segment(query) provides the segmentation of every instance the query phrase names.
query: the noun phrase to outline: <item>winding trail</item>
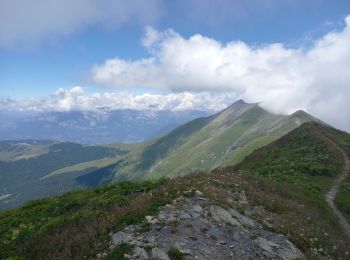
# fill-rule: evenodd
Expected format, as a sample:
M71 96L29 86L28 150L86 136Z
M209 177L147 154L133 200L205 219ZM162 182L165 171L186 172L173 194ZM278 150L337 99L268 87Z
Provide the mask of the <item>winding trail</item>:
M342 154L344 159L344 164L345 162L344 168L341 174L335 181L329 192L326 195L326 200L328 204L331 208L335 215L336 215L343 230L349 239L350 239L350 225L346 218L345 217L338 209L335 205L334 201L336 194L338 191L341 185L346 179L348 176L350 169L350 160L348 156L344 150L337 145L334 141L330 140L329 140L335 148L339 150Z

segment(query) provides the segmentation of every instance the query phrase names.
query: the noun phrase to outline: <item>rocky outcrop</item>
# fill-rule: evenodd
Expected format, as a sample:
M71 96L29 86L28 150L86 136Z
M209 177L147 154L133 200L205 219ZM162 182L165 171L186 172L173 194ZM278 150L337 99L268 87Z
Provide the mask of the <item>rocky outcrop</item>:
M112 248L113 247L122 243L129 243L132 247L132 252L128 257L132 259L154 259L165 260L169 259L168 253L170 249L175 249L182 254L187 259L298 259L304 258L303 254L285 237L263 229L261 225L257 223L247 215L242 214L234 208L224 208L207 198L203 197L202 193L198 192L194 197L188 198L180 197L171 204L164 206L156 216L147 216L144 222L149 224L149 230L141 232L141 225L135 225L129 226L121 231L112 234L111 239Z

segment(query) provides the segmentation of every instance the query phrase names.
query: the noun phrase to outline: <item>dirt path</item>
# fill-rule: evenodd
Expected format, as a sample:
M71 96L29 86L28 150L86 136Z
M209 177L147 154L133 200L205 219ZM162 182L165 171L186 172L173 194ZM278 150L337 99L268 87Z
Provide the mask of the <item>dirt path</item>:
M334 213L337 217L342 228L350 240L350 225L346 218L345 217L337 208L334 203L335 196L339 189L341 185L346 179L349 173L350 169L350 160L348 156L345 151L332 141L331 141L334 146L335 147L342 153L344 160L345 163L344 168L342 173L335 181L329 192L326 195L326 199L329 206L330 206Z

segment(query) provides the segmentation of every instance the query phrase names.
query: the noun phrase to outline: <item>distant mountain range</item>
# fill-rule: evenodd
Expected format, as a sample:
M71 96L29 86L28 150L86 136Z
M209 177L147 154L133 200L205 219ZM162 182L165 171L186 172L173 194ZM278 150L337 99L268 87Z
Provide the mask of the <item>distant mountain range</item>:
M195 170L208 170L218 167L237 164L254 150L272 142L304 123L318 120L304 112L300 111L288 116L272 114L264 110L256 104L248 104L240 100L215 115L195 119L151 140L134 144L113 144L101 146L84 146L72 143L61 143L46 141L10 141L0 142L0 208L8 208L17 206L28 200L58 194L71 189L81 187L93 187L116 181L155 178L162 176L172 177L186 174ZM157 112L154 120L150 122L144 118L153 118L148 114L132 111L123 111L122 115L128 115L122 121L131 123L127 126L133 128L131 124L137 124L136 129L147 132L147 125L153 125L164 114ZM81 112L69 114L77 120L57 120L63 114L58 114L52 121L55 126L60 125L56 122L72 122L68 129L84 129L92 133L94 128L83 127L91 118ZM121 116L116 116L119 112L108 112L109 118L106 122L112 122L113 116L121 122ZM82 131L76 141L85 140L84 131ZM173 112L168 113L172 119L177 118ZM187 118L194 116L198 112L190 112ZM46 116L42 123L47 124ZM141 117L132 119L132 115ZM96 134L101 129L96 127ZM38 136L42 133L37 129ZM78 122L83 122L81 127ZM44 126L43 133L47 130ZM183 113L181 119L185 118Z
M149 110L145 111L131 110L113 110L107 107L103 107L93 111L48 112L20 112L0 111L0 140L22 140L26 139L43 140L68 141L84 144L101 144L117 142L128 143L134 143L151 139L162 133L165 133L186 122L198 117L210 115L207 112L191 110L181 111L169 111Z

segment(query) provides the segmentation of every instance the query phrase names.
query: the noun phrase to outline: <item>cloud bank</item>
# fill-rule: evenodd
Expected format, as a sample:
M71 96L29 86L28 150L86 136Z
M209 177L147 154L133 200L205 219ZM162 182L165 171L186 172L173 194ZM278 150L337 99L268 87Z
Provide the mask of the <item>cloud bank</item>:
M50 39L69 35L73 33L95 25L101 25L113 29L127 22L134 21L145 23L150 23L157 19L160 13L159 4L160 0L76 0L47 0L43 1L31 0L2 0L0 3L0 47L11 47L15 44L34 44L42 40Z
M185 110L216 111L223 109L238 97L231 93L222 93L214 95L208 92L192 93L188 92L174 93L160 95L154 94L145 94L137 95L126 92L117 92L93 93L91 94L85 93L82 87L78 86L67 90L61 88L51 96L39 99L16 100L7 98L0 98L0 110L17 111L31 111L35 112L58 111L62 112L76 110L95 110L102 107L108 107L112 109L126 109L145 110L149 109L178 111Z
M237 96L242 96L247 102L261 102L261 106L273 112L289 114L297 110L302 109L340 128L350 130L350 64L350 16L348 16L342 29L338 31L330 32L314 42L312 46L306 49L302 48L288 48L280 43L252 46L240 41L235 41L224 43L198 34L186 39L172 29L160 32L149 26L142 41L150 56L139 60L125 60L117 58L109 59L103 64L95 66L91 71L90 78L92 84L110 88L126 87L133 88L146 87L172 90L173 92L190 91L230 92Z

